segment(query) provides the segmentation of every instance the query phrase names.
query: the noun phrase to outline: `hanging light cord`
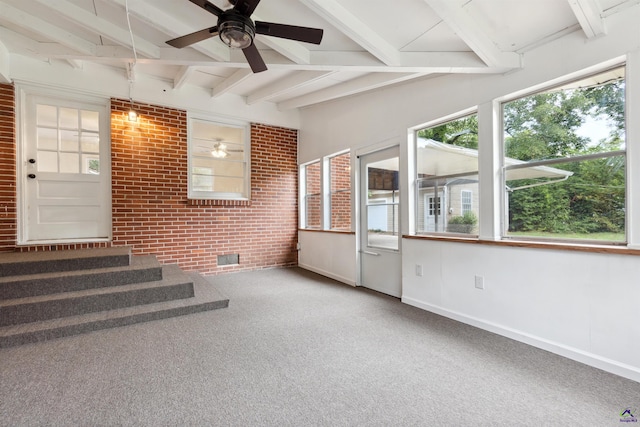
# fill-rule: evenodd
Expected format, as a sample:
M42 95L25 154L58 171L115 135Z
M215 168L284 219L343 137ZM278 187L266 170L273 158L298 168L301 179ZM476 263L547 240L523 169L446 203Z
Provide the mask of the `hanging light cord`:
M133 64L134 68L137 63L137 56L134 37L133 34L130 19L128 0L125 0L125 5L126 15L129 33L130 35L132 48L134 56L134 62Z
M131 40L131 44L133 52L134 58L133 64L129 63L128 64L129 96L131 111L133 111L133 107L132 94L133 84L135 77L135 67L137 64L137 54L135 45L135 41L132 30L130 19L128 0L125 0L125 7L127 23L130 36Z

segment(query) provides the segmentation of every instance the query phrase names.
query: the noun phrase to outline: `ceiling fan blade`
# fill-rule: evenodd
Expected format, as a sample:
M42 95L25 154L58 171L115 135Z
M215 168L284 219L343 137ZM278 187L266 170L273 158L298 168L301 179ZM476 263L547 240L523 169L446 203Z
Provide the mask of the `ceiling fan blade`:
M233 0L229 2L234 4L234 9L242 14L248 18L254 11L260 2L260 0Z
M260 34L299 41L316 44L320 44L323 36L323 30L314 28L304 27L282 24L258 21L255 21L256 34Z
M267 67L262 58L257 48L253 42L249 47L242 50L253 72L254 73L258 73L267 70Z
M224 11L208 1L209 0L188 0L200 7L217 16L218 16L224 12Z
M210 28L201 30L193 33L189 34L167 41L166 43L174 47L178 48L182 48L198 42L218 35L218 30L216 26Z

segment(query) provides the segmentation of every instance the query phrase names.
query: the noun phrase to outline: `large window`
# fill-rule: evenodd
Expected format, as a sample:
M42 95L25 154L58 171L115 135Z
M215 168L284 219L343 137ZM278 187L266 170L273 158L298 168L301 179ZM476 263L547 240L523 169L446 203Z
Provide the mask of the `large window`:
M625 226L626 175L625 170L625 93L624 66L554 88L511 101L503 104L505 205L505 235L512 238L546 238L621 243L626 241Z
M190 118L189 137L189 197L195 199L234 199L245 200L249 199L249 149L248 134L246 126L224 124L197 118Z
M477 234L478 203L472 199L478 192L478 122L476 114L472 114L416 131L416 186L417 190L416 211L417 233L454 233Z
M301 198L300 215L302 228L342 231L351 231L351 225L351 159L349 151L327 156L321 159L304 164L300 166L300 184Z

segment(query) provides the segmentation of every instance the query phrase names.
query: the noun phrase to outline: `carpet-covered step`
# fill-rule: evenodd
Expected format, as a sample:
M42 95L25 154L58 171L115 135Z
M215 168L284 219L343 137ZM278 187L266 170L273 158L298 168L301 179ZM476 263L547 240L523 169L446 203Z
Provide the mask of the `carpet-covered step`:
M194 296L193 280L175 265L167 265L162 268L163 280L150 282L70 292L0 301L0 326L12 325L39 321L100 311L192 297Z
M105 329L179 316L229 307L229 299L222 295L213 285L196 273L189 274L194 286L194 297L125 308L117 309L62 318L9 326L0 327L0 348L20 345L80 334Z
M131 256L131 247L118 247L72 250L56 251L0 253L0 277L20 275L93 269L123 266L129 265Z
M66 272L59 272L0 277L0 301L2 300L68 292L111 286L119 286L143 282L158 281L162 279L162 266L153 255L131 257L130 265L87 270L82 270Z

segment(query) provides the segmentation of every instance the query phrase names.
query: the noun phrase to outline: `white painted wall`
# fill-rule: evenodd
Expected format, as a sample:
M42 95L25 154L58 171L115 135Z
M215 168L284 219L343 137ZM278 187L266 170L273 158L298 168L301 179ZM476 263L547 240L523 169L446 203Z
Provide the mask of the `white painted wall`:
M555 352L640 382L640 277L640 256L587 253L546 249L520 248L411 239L402 239L403 301ZM347 148L355 154L364 154L368 147L392 140L408 141L410 129L477 106L481 123L480 148L481 201L480 206L480 237L486 240L498 239L500 194L495 105L503 98L543 86L627 58L627 105L628 181L640 184L640 25L640 5L607 18L608 35L589 40L579 30L524 54L524 69L503 75L457 75L424 79L307 108L301 112L302 125L299 146L299 162L304 163ZM341 276L329 262L315 263L327 256L328 248L338 247L339 236L328 234L321 238L308 240L301 252L301 263L323 271L328 276ZM640 185L635 185L628 195L629 218L628 233L631 248L640 248ZM412 151L406 141L401 147L401 173L407 188L412 189ZM408 196L402 197L402 233L409 234L413 229L413 198ZM486 288L483 292L474 287L475 274L485 277ZM415 264L423 264L424 277L415 276ZM355 263L357 259L353 253L348 259Z
M350 285L355 286L357 277L356 270L356 242L354 234L344 233L309 231L300 230L298 233L298 242L300 246L299 257L299 266L306 269Z
M640 272L640 257L636 256L506 247L476 244L403 239L403 302L516 339L635 380L640 382L640 317L638 307L640 300L640 288L637 277ZM475 289L475 275L484 277L485 290ZM425 273L422 278L415 275L415 265L422 265Z

